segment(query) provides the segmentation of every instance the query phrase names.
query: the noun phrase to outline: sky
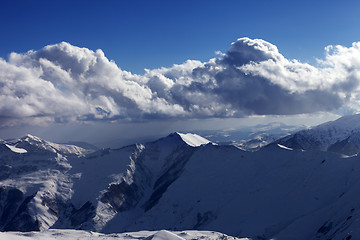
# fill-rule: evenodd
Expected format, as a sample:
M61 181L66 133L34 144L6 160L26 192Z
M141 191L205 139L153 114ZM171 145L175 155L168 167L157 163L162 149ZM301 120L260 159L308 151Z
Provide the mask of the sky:
M18 137L30 133L53 141L86 140L93 143L115 139L134 139L176 131L191 131L195 129L224 129L274 121L289 123L317 124L343 115L357 113L360 109L359 101L360 63L360 2L354 1L189 1L62 1L1 0L0 8L0 138Z

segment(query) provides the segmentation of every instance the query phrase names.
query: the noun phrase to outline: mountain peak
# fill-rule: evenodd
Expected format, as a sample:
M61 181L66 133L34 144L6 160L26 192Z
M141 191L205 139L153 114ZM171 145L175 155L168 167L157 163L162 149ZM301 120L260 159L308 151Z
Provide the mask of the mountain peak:
M26 150L29 152L35 152L48 151L54 153L60 153L66 155L75 155L79 156L93 151L95 150L89 149L85 149L81 147L75 145L67 144L60 144L47 141L33 135L29 134L28 134L23 137L17 140L10 142L9 143L9 144Z
M174 134L178 135L184 142L190 146L195 147L197 147L206 144L210 143L211 141L200 136L196 134L188 133L183 133L175 132Z
M35 136L30 134L25 135L24 137L20 138L21 141L32 142L43 142L43 140L38 137Z

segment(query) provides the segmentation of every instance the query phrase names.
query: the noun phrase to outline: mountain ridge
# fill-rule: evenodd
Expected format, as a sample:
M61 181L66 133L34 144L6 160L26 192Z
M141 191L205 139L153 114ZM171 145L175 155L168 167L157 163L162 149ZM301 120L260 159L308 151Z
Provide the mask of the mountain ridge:
M299 131L295 133L275 141L276 142L269 144L280 144L293 149L313 150L330 151L339 153L350 156L358 153L360 148L360 114L356 114L342 117L336 120L324 123L309 129Z
M3 144L0 147L0 160L2 165L7 167L0 169L0 231L16 230L20 231L45 230L49 228L59 228L82 229L107 233L167 229L172 231L189 229L219 231L230 235L255 239L341 239L359 236L360 206L357 202L360 162L358 156L348 157L335 153L315 150L309 151L286 148L281 145L275 144L254 152L244 151L234 146L216 145L201 137L193 134L184 134L175 132L163 138L147 143L131 145L115 149L103 149L90 153L68 151L71 147L55 145L44 140L28 137L11 142L12 146L27 150L27 154L14 152Z

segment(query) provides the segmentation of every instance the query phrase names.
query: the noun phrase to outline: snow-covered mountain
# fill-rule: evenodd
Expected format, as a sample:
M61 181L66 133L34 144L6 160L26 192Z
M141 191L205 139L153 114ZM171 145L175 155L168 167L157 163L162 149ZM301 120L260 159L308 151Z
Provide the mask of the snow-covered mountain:
M294 149L313 150L318 150L335 152L347 155L352 155L356 154L360 152L360 114L355 115L345 116L333 121L331 121L317 126L310 129L303 130L291 135L285 137L275 142L280 144Z
M20 231L43 230L50 228L82 229L106 233L133 232L145 230L158 230L165 229L175 231L190 230L208 230L221 232L233 236L259 239L360 239L360 204L358 200L360 189L360 160L358 156L348 157L330 152L293 150L280 144L271 145L256 152L247 152L233 146L217 145L195 134L174 133L156 141L143 144L137 144L117 149L104 149L91 153L86 153L78 147L50 143L32 136L27 136L16 141L0 143L1 178L0 183L0 227L2 231L15 230Z
M69 163L69 159L73 158L77 159L90 152L88 150L72 145L64 145L48 142L31 135L28 135L20 139L11 141L3 141L0 145L0 211L1 215L0 222L0 230L18 230L25 231L46 229L52 226L58 218L60 203L66 205L72 193L72 182L71 177L68 173L72 167Z
M41 230L51 227L70 228L82 228L96 230L100 230L119 212L124 211L136 205L144 196L153 198L143 203L145 208L149 208L157 202L162 193L151 195L155 190L151 189L157 180L162 176L162 172L176 165L179 169L174 168L170 170L171 176L165 180L171 182L156 182L164 190L180 173L182 167L197 146L209 143L209 141L197 135L189 134L174 133L163 139L144 145L139 144L117 149L105 149L85 155L88 150L72 145L64 145L47 142L36 137L28 135L18 140L0 143L0 162L2 166L0 173L0 230L18 230L22 231Z

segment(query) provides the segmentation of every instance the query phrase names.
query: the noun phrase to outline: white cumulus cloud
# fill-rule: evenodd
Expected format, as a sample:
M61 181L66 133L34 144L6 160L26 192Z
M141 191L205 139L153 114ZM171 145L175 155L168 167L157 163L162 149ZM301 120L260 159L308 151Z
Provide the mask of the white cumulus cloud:
M320 111L331 111L342 107L346 107L355 111L359 110L360 93L359 89L360 75L360 42L354 43L351 47L337 46L329 46L325 48L325 57L316 66L285 58L278 50L276 46L261 39L240 38L232 44L229 50L206 62L191 60L171 67L149 70L143 75L137 75L123 70L107 58L101 50L92 51L86 48L80 48L65 42L47 46L40 50L27 52L23 54L11 53L8 60L0 59L0 125L11 125L28 122L111 121L119 119L136 120L183 118L242 117L250 115L287 115Z

